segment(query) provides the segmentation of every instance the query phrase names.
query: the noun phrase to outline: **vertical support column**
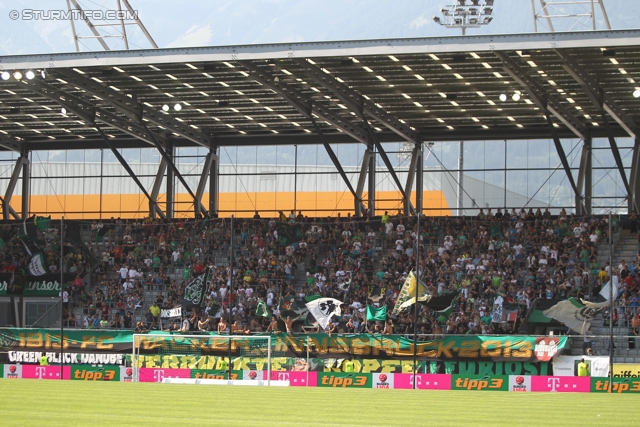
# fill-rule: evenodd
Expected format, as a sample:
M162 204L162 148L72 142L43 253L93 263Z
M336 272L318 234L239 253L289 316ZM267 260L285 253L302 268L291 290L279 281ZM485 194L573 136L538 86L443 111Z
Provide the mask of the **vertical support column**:
M211 149L210 150L206 157L201 174L196 193L196 198L199 203L194 204L194 208L196 217L197 219L202 213L202 198L206 184L210 171L212 162L215 155Z
M590 214L591 210L592 180L592 141L590 137L585 139L583 145L577 182L577 187L580 193L576 195L575 205L577 214L580 215ZM581 194L584 194L584 200L582 199Z
M22 171L22 210L21 214L23 219L29 218L30 208L30 175L31 167L30 162L28 156L29 152L25 150L22 154L23 158Z
M3 217L6 221L10 219L10 215L17 219L21 219L19 215L14 211L10 204L16 186L21 173L22 172L24 177L24 164L28 162L28 158L26 154L22 154L16 161L12 174L7 187L3 201ZM23 180L23 186L24 184L24 178Z
M640 139L636 138L634 143L633 156L631 167L629 182L630 191L628 197L629 212L635 209L637 213L637 201L640 197L639 191L640 187L638 184L638 168L640 165Z
M219 160L218 147L211 147L211 154L212 158L211 167L209 175L209 211L212 217L217 217L219 209L219 168L220 164Z
M165 173L167 169L167 163L163 157L158 169L150 197L149 204L149 210L151 218L155 218L159 213L159 209L157 205L157 201L162 181L164 177Z
M458 188L457 215L462 217L464 210L463 206L464 196L464 145L464 141L459 141L459 151L458 174Z
M368 151L371 153L369 157L368 169L368 213L369 217L374 217L375 215L376 183L376 158L373 143L368 147Z
M173 168L167 168L166 189L166 205L165 212L167 218L174 218L174 198L175 194L174 177L175 176ZM166 144L166 148L165 150L169 161L175 164L174 159L175 153L175 149L172 143L169 140Z
M364 154L363 158L360 172L358 182L355 193L354 198L356 217L361 217L364 213L363 211L362 196L364 188L367 172L372 154L370 150L371 146L368 146Z
M422 215L423 209L424 177L423 178L424 166L424 152L422 143L420 143L416 152L416 165L415 169L416 177L416 183L415 187L416 195L416 201L415 205L416 215L418 216Z

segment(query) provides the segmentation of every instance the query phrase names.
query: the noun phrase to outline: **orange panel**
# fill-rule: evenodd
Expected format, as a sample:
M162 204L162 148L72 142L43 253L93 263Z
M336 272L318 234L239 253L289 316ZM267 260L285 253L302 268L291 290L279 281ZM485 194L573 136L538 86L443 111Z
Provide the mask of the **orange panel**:
M257 193L219 193L219 208L221 217L230 217L232 213L237 217L252 217L256 209L262 217L274 217L280 209L287 214L294 208L294 196L296 209L311 217L335 216L339 213L344 216L355 211L352 195L348 192L265 192ZM142 194L104 194L100 205L100 195L34 195L30 197L31 214L50 215L54 218L59 218L64 214L67 219L122 218L142 218L148 215L149 202ZM423 195L425 215L438 216L451 215L451 211L442 191L425 191ZM399 192L388 191L377 193L376 214L381 215L385 210L394 213L402 209L402 200ZM187 193L175 194L175 217L193 217L193 201ZM21 196L14 196L11 200L11 205L18 213L21 208ZM161 193L158 198L159 205L164 210L167 196ZM208 207L208 194L204 194L202 204ZM415 205L415 191L411 198ZM367 199L366 192L362 198ZM102 206L102 215L99 214Z

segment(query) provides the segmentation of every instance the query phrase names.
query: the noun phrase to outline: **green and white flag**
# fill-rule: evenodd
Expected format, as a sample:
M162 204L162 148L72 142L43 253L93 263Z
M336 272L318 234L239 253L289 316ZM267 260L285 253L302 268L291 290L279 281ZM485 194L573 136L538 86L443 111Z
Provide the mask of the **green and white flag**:
M603 308L611 304L607 301L600 303L593 303L577 299L572 297L566 300L561 301L542 313L546 316L552 318L561 322L571 329L583 335L585 335L590 326L591 322Z
M367 304L366 319L368 321L386 321L387 317L387 309L386 305L379 307L372 306Z
M256 316L261 317L265 317L271 320L272 316L272 315L266 304L262 299L258 299L258 301L256 309Z

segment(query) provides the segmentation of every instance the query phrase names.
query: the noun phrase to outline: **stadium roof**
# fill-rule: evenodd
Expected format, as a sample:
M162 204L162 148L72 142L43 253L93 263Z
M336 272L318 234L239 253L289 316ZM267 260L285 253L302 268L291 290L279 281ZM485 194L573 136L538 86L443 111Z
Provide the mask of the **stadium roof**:
M148 147L167 141L176 146L223 146L330 143L471 140L634 136L640 112L634 93L640 85L640 30L609 31L348 41L25 55L0 57L0 68L9 74L7 81L0 78L0 149L17 151L75 149ZM13 78L14 71L22 72L22 80ZM29 69L36 77L27 79Z

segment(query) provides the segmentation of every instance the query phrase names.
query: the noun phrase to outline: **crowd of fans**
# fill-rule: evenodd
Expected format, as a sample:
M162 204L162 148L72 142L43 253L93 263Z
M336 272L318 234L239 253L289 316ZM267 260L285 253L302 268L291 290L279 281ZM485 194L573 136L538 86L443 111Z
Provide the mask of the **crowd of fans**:
M83 224L85 248L66 251L63 269L76 275L76 279L67 289L66 323L72 327L103 329L135 328L140 331L155 329L230 332L234 334L285 331L284 310L300 314L308 297L319 295L343 300L342 315L327 327L329 333L368 332L386 334L411 334L416 326L419 334L483 334L516 333L534 299L565 299L572 296L592 300L613 274L621 283L620 313L612 313L630 325L638 323L640 276L640 255L632 262L612 267L597 261L597 243L606 240L609 227L607 216L570 216L563 210L553 218L548 210L481 211L476 217L437 217L389 216L387 212L380 218L339 217L309 218L298 212L263 220L257 212L253 219L206 218L195 220L116 220ZM446 317L420 304L416 322L413 309L391 315L398 295L409 273L414 270L433 296L459 292L452 314ZM205 302L201 308L189 311L182 318L162 319L160 310L179 306L190 280L203 274L208 278ZM17 243L4 247L3 271L21 269L28 260ZM516 318L492 323L491 313L496 297L518 306ZM366 322L366 305L387 306L387 321ZM293 323L293 331L318 331L312 316L304 314ZM54 244L44 247L50 272L59 271L60 260ZM258 303L264 302L271 317L256 315ZM82 319L73 313L82 310Z

